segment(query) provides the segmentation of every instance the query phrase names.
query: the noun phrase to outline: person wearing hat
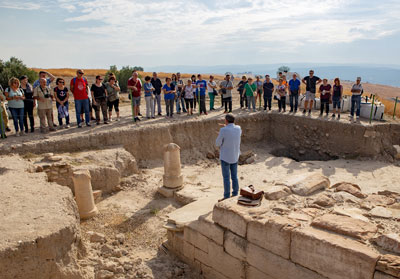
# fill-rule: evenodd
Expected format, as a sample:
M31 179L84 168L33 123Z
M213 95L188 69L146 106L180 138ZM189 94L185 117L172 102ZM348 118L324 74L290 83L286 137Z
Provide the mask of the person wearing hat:
M356 83L352 86L351 93L352 91L351 105L350 122L355 122L359 121L360 116L361 104L361 97L363 90L363 88L361 84L361 77L357 77ZM354 119L354 115L355 109L357 109L356 114L356 120Z
M84 113L85 117L86 126L91 126L90 121L91 120L90 113L90 104L88 90L87 92L88 82L84 76L83 78L84 72L82 69L77 69L77 76L72 79L70 83L70 90L74 97L76 116L78 128L82 128L83 117L80 115Z

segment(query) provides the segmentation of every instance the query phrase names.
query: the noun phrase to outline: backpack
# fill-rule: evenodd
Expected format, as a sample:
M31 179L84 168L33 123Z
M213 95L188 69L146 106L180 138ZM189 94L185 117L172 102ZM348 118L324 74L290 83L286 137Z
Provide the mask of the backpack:
M82 77L83 80L85 84L85 88L86 87L88 86L88 82L86 78L84 77ZM75 85L77 77L74 77L72 81L73 81L73 84L75 88Z

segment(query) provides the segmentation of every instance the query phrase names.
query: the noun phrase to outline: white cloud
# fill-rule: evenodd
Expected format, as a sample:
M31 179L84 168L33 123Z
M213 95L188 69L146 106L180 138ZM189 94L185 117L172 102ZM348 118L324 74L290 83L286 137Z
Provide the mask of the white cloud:
M0 8L12 9L23 10L37 10L41 8L41 7L40 3L35 2L17 1L13 1L1 0L0 3Z

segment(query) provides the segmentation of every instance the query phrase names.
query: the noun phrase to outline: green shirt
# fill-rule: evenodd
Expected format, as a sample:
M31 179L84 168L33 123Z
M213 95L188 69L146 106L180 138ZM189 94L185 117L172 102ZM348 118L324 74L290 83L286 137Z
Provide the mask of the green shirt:
M256 92L257 86L255 83L252 83L251 85L248 83L246 83L245 88L244 86L246 96L253 96L253 93Z

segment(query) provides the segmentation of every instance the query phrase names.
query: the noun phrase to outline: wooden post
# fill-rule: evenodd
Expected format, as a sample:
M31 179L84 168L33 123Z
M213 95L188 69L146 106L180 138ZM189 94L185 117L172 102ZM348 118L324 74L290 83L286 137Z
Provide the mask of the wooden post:
M373 109L375 99L375 95L373 95L372 98L372 103L371 108L370 119L369 123L371 124L372 123L372 119Z
M398 97L396 97L395 102L393 115L393 119L395 119L396 115L396 109L397 105Z

